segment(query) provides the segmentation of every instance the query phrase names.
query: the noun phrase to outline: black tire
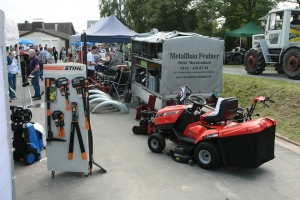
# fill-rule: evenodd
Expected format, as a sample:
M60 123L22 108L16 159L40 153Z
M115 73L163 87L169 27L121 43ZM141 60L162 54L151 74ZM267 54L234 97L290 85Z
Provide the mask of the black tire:
M292 49L287 50L283 58L283 70L285 74L288 78L293 79L299 80L300 78L300 50L297 48L290 48Z
M194 157L196 161L201 168L208 169L212 169L217 167L220 163L220 154L218 149L216 145L210 142L201 142L196 148L194 153Z
M264 59L263 54L260 49L251 49L246 53L244 61L245 70L246 70L248 74L254 75L258 75L262 73L265 69L266 64Z
M151 151L155 153L159 153L163 151L165 148L166 144L165 139L164 137L157 133L150 135L148 139L148 146Z
M277 71L278 74L284 74L284 71Z
M236 65L238 65L242 64L242 60L241 56L235 56L233 59L233 63Z
M137 135L138 135L142 134L140 132L140 127L138 126L134 126L132 129L133 133Z
M283 67L281 64L274 64L275 70L276 70L278 74L284 74Z

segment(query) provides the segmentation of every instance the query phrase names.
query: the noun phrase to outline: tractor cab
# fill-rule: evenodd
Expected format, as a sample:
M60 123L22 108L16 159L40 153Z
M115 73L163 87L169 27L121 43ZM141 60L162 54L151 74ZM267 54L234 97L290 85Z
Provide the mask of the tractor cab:
M265 29L266 34L265 32L266 37L265 38L267 45L268 49L277 49L281 51L281 49L284 49L288 47L294 43L296 43L300 42L300 18L299 20L300 14L300 10L296 9L287 9L285 10L281 10L273 11L269 13L268 20Z

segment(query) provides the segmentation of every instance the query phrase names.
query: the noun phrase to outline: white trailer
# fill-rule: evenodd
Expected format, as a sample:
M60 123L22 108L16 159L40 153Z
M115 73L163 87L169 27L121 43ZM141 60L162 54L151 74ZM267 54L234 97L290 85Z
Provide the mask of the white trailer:
M195 33L185 33L174 31L172 32L160 32L146 36L143 34L132 37L132 88L133 95L138 97L143 101L147 103L150 95L156 95L156 100L155 109L159 109L167 105L170 100L174 100L178 93L179 87L186 85L192 90L192 94L206 98L211 97L213 93L218 95L222 89L222 73L224 49L224 41L217 38L206 37Z

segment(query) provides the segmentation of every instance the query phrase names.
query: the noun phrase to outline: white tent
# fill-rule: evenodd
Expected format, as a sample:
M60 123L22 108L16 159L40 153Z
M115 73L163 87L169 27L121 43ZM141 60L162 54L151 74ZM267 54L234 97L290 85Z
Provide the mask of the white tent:
M19 34L17 24L10 20L5 19L4 11L0 10L0 110L3 112L0 116L0 150L1 154L0 161L0 199L7 199L7 200L15 198L14 186L13 167L11 138L10 117L10 113L8 95L8 84L6 53L6 46L13 45L18 43Z

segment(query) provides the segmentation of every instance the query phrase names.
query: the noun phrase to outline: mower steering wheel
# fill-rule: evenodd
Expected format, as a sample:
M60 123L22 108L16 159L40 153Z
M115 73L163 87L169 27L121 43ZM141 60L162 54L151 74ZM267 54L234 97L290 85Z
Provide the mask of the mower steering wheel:
M205 104L206 106L206 100L202 98L197 96L192 95L188 97L191 103L192 102L194 104L198 105L197 106L202 108Z
M204 105L206 105L206 100L201 97L196 96L192 95L188 97L189 101L192 103L192 107L188 108L187 111L192 114L195 115L197 115L201 113L201 110Z

